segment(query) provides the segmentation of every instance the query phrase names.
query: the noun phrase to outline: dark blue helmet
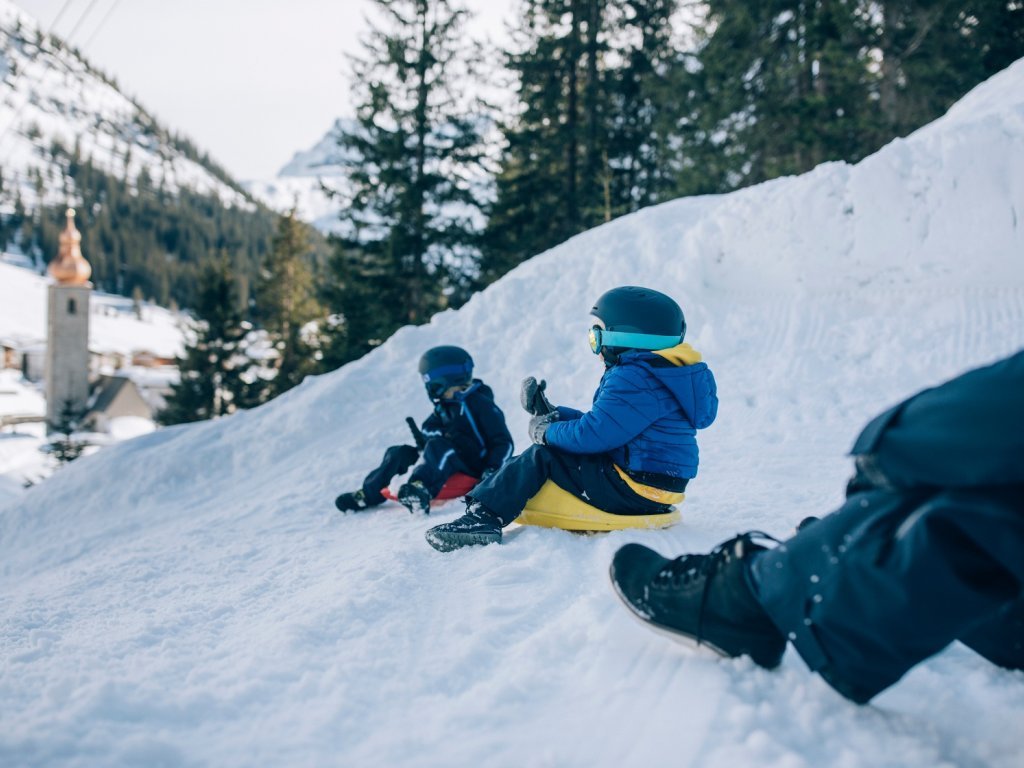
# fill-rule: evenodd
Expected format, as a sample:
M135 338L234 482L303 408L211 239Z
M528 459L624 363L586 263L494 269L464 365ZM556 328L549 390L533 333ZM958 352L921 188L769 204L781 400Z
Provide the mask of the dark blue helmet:
M598 298L590 313L602 322L591 329L590 340L592 351L599 355L604 350L606 361L613 362L619 353L629 349L655 350L671 348L684 340L686 329L685 317L680 307L672 298L655 290L634 286L623 286L608 291Z
M440 400L443 393L452 387L472 383L473 361L469 353L457 346L438 346L425 351L419 360L419 370L429 397L434 401Z

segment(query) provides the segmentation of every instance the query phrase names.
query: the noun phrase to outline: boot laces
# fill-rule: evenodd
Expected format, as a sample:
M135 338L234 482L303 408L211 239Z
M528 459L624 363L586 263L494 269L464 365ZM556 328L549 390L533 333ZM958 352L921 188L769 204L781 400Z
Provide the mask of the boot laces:
M755 538L779 543L778 539L761 531L751 531L739 535L718 545L709 553L705 555L693 554L677 557L664 566L655 577L655 581L659 586L682 587L700 579L703 579L697 622L696 641L699 645L704 637L703 628L706 605L714 574L734 558L739 559L746 557ZM764 549L759 545L754 545L759 549Z

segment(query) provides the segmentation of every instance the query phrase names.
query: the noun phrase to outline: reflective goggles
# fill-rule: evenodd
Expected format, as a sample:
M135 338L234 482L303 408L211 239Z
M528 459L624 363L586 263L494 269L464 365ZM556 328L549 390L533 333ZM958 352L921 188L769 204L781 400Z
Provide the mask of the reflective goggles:
M589 336L590 348L594 354L599 354L604 347L655 350L670 348L680 343L680 336L673 336L610 331L603 329L598 326L594 326L590 329Z
M448 389L461 383L468 382L472 374L472 366L464 364L457 364L440 367L421 375L429 397L433 400L438 400Z

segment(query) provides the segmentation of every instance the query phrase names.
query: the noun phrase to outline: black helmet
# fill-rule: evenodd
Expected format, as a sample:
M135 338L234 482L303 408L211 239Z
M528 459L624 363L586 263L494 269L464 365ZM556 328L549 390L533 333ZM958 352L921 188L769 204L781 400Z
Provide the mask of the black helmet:
M445 391L454 386L468 384L472 381L473 361L469 353L457 346L438 346L425 351L420 359L418 368L430 398L435 401L439 400Z
M608 291L599 297L590 313L602 321L603 327L595 326L591 332L591 348L597 354L605 351L613 357L626 349L641 349L654 350L670 348L680 343L685 337L686 325L684 315L680 307L672 298L655 290L633 286L623 286Z

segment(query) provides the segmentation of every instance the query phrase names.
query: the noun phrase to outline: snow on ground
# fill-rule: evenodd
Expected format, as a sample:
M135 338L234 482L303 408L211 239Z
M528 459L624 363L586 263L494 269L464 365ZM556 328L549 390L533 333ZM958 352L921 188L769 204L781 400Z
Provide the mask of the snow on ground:
M643 542L665 553L700 550L751 526L785 536L799 519L837 506L850 466L844 454L865 419L913 391L1024 347L1024 61L969 94L946 118L853 167L839 163L726 196L679 200L615 221L535 258L455 312L442 313L426 327L405 329L366 358L303 385L259 409L214 422L159 430L74 463L0 513L0 763L20 766L475 765L578 766L1020 766L1024 675L995 669L958 644L926 663L866 708L840 699L791 652L775 673L678 647L635 623L611 594L606 571L613 552L627 541ZM386 446L407 439L402 418L429 410L414 368L421 350L441 342L465 345L496 394L523 449L527 419L516 403L519 380L528 373L547 378L553 401L585 407L602 371L586 345L587 313L596 295L617 284L648 284L673 294L687 310L691 340L719 377L720 420L701 435L702 473L687 491L682 524L669 531L618 532L590 537L534 528L512 528L503 545L439 554L425 545L423 530L458 513L457 503L415 519L394 505L367 514L339 515L331 505L335 493L355 487Z

